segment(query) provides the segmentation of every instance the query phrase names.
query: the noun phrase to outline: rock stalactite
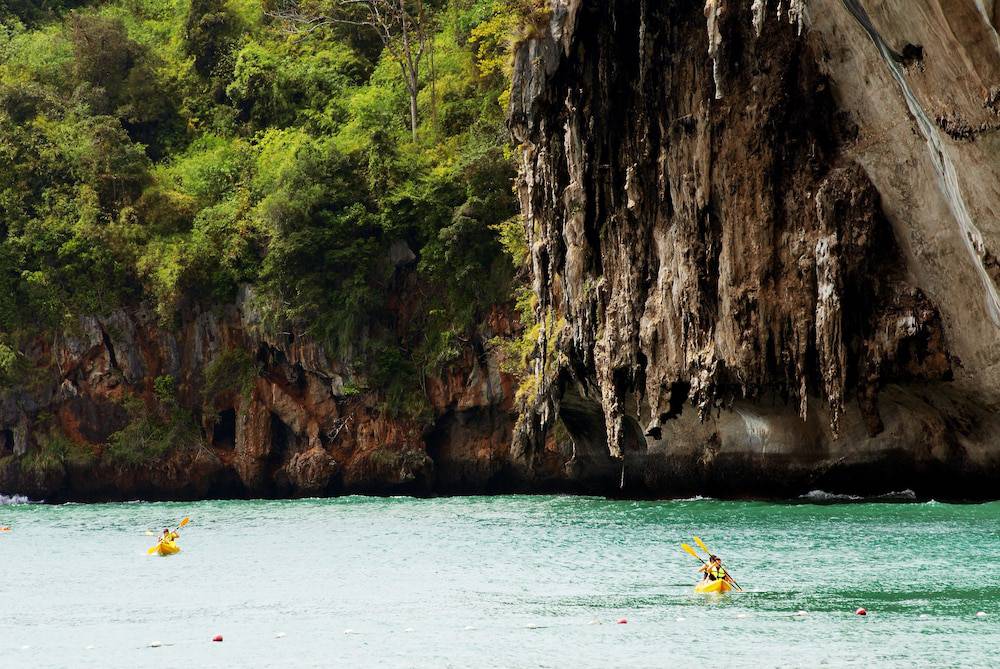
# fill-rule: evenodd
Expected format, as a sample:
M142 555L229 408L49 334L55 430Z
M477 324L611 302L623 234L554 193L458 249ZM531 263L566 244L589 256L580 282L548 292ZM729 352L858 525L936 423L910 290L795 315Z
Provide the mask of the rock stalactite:
M523 419L516 435L524 451L543 447L554 424L563 423L577 450L623 460L625 488L657 494L713 489L730 494L794 489L825 482L962 488L963 475L981 485L998 469L1000 446L989 432L997 392L977 396L978 380L954 345L956 317L989 321L989 310L958 316L949 296L971 290L964 272L946 287L922 274L913 264L938 246L971 245L979 269L993 238L962 179L975 180L932 127L938 148L911 160L909 145L866 148L868 127L842 90L853 68L868 67L891 80L914 76L883 60L885 39L851 18L857 2L656 2L620 0L560 7L548 32L523 45L517 55L510 124L522 157L520 197L530 239L539 317L564 323L555 350L538 350L556 368L540 393L535 414ZM896 166L895 186L925 190L926 167L940 174L937 200L960 226L940 222L942 239L914 239L913 204L884 198L885 166L872 167L876 152ZM879 112L920 133L927 123L914 106L920 94L906 80ZM988 297L996 288L983 279ZM968 66L952 54L954 67Z

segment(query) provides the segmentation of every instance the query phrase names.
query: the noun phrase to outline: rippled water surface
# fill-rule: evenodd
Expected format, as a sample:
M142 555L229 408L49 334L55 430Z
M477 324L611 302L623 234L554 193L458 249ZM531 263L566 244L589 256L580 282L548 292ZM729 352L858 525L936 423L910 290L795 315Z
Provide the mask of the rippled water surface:
M781 504L713 501L626 502L564 497L499 497L421 500L349 498L329 500L42 506L0 505L0 521L14 530L0 536L3 667L457 667L996 666L1000 635L1000 504L967 506L930 503ZM718 596L693 594L695 561L677 548L696 532L723 557L747 592ZM146 557L153 538L145 534L188 515L192 520L179 540L184 552L170 558ZM859 605L872 612L866 619L853 614Z

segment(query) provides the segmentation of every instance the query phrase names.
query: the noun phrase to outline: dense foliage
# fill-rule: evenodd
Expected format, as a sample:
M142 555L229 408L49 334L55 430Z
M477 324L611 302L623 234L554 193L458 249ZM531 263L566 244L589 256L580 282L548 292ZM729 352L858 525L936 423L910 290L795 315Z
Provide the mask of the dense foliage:
M515 27L532 6L532 1L456 0L423 3L429 44L416 95L420 126L413 140L407 85L395 56L367 27L330 20L302 30L259 0L13 0L0 9L0 334L66 326L79 314L104 313L117 306L152 302L166 327L180 319L193 304L206 308L232 301L240 284L252 284L272 324L297 328L356 358L379 387L414 385L423 373L453 360L460 342L493 304L509 300L514 267L499 238L517 228L502 225L517 213L511 187L513 167L504 124L508 54ZM10 348L0 335L0 367L9 366Z

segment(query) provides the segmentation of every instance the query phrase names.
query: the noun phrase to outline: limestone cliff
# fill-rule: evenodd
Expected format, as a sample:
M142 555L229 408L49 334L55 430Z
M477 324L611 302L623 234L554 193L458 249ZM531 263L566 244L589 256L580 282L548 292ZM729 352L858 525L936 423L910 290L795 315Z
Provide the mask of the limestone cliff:
M985 0L552 0L515 54L510 124L522 168L517 190L525 219L539 326L533 383L522 384L522 406L489 343L496 336L516 337L520 329L500 306L482 323L454 366L424 381L425 415L393 415L350 354L334 354L299 334L264 328L248 287L231 306L187 308L180 323L164 326L142 306L84 318L63 333L38 334L23 343L21 379L0 396L0 491L54 500L573 490L632 496L717 495L789 496L815 488L868 494L910 488L924 495L995 498L1000 465L1000 214L1000 2ZM132 441L116 451L116 433Z
M369 388L358 367L325 351L322 346L289 332L273 333L263 326L248 287L235 304L213 309L192 309L177 327L160 325L151 312L138 308L83 319L73 328L54 337L39 336L27 345L27 382L6 390L0 398L0 490L48 500L148 499L247 496L305 496L356 493L426 493L544 485L543 472L520 469L508 457L514 420L512 379L499 371L495 356L484 351L481 343L514 327L500 308L493 313L454 367L426 381L427 416L395 415L384 408L378 388ZM172 419L158 396L157 383L166 377L176 384L177 414ZM129 431L121 454L110 443L114 434L149 417L156 418L148 428ZM160 454L143 441L155 438L166 442Z
M539 321L556 327L539 337L536 404L519 424L516 448L529 452L545 445L556 422L566 425L577 457L626 494L788 494L816 487L875 492L908 487L927 494L992 497L1000 466L1000 433L995 411L1000 394L1000 301L997 296L1000 195L1000 44L995 3L970 0L790 0L737 1L553 0L550 25L522 45L517 55L510 122L521 156L520 198L526 219Z

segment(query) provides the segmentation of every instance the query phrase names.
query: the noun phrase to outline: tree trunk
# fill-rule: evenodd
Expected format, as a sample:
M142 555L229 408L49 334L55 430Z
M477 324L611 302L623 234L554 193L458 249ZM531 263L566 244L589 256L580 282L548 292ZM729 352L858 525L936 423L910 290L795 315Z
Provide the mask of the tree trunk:
M412 88L409 91L410 105L411 128L413 141L416 142L418 135L418 117L416 84L414 83Z
M406 59L402 64L407 81L407 85L410 101L411 128L413 141L417 142L418 121L417 98L419 90L419 78L417 65L414 61L409 35L407 16L403 0L399 0L399 7L403 49L402 56Z

